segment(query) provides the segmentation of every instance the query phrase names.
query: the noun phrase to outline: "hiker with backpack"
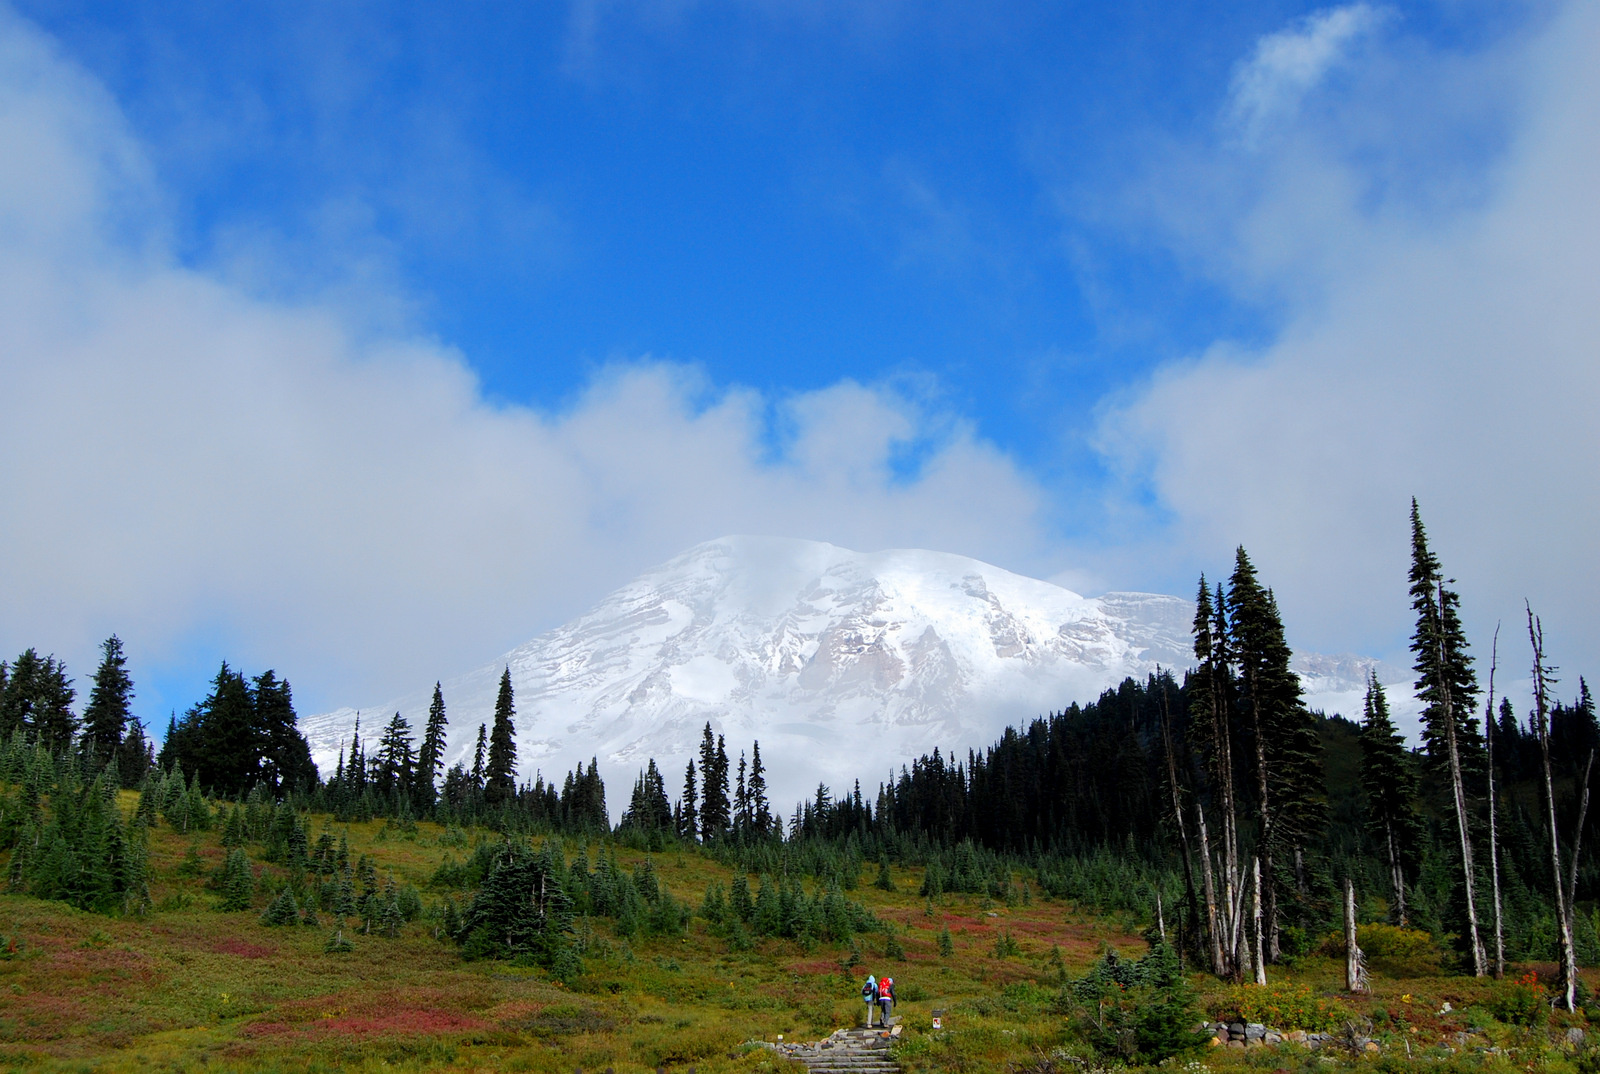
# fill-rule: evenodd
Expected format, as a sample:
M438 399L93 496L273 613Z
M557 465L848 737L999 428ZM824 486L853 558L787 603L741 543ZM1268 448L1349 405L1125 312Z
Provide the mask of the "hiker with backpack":
M894 983L892 977L886 976L878 980L877 993L878 1004L881 1010L881 1026L886 1029L889 1027L894 1000Z
M876 979L873 975L869 974L863 986L861 994L867 1008L867 1016L866 1025L868 1029L872 1028L874 1007L877 1002L878 994L878 984Z

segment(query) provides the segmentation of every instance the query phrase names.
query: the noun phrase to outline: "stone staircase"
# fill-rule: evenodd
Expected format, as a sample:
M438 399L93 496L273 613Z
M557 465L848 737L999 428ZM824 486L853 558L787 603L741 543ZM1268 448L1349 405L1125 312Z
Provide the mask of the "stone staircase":
M896 1025L887 1031L862 1027L838 1030L823 1040L811 1043L778 1044L776 1048L779 1054L806 1064L809 1074L898 1074L899 1068L890 1055L890 1046L900 1036L901 1027Z

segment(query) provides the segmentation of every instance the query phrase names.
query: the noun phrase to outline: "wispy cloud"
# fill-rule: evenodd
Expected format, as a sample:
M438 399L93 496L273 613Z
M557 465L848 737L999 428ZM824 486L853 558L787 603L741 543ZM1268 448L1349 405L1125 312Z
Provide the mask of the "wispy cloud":
M1355 45L1370 35L1390 17L1388 9L1359 2L1314 13L1286 29L1260 37L1252 54L1235 69L1230 89L1228 116L1246 142L1254 143L1272 122L1292 116L1304 97L1349 56Z
M1600 156L1600 10L1571 2L1530 40L1508 40L1473 56L1375 56L1351 74L1385 96L1345 95L1329 115L1280 117L1291 135L1242 163L1226 145L1195 153L1184 176L1238 177L1229 197L1165 202L1168 240L1247 293L1269 280L1283 304L1283 329L1264 347L1219 342L1201 354L1162 369L1145 387L1109 410L1102 432L1106 452L1172 521L1133 555L1217 564L1242 540L1276 578L1287 616L1314 645L1337 647L1356 637L1401 639L1405 632L1405 514L1415 494L1477 628L1518 615L1525 595L1544 611L1570 654L1593 654L1600 638L1591 609L1600 598L1600 572L1588 544L1600 507L1600 444L1586 410L1600 392L1594 345L1600 330ZM1474 169L1476 196L1430 202L1434 189L1467 166L1410 133L1440 116L1414 107L1457 82L1506 86L1513 113L1503 149ZM1315 72L1333 46L1311 48L1319 32L1300 26L1309 57L1276 66ZM1484 110L1476 133L1497 128L1498 113ZM1278 91L1251 89L1251 101L1270 102ZM1321 32L1331 41L1350 40L1349 28Z

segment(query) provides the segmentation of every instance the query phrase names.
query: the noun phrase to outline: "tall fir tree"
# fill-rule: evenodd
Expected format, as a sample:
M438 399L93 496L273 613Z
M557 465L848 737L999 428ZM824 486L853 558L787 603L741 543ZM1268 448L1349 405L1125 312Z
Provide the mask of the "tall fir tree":
M1460 868L1458 891L1465 918L1465 937L1476 977L1487 974L1487 956L1482 942L1476 904L1477 877L1474 852L1473 811L1467 791L1468 779L1483 771L1483 748L1471 714L1478 689L1459 615L1459 599L1449 587L1440 564L1429 547L1416 498L1411 505L1412 562L1409 577L1413 611L1418 616L1412 642L1417 697L1424 703L1422 735L1429 764L1447 795L1449 813L1454 817L1456 858Z
M131 715L130 704L134 692L121 640L114 634L101 644L102 659L94 677L89 700L83 712L83 748L86 754L92 753L99 764L105 764L117 756Z
M480 724L475 745L473 766L471 772L471 779L477 793L481 794L484 788L486 773L487 741L487 725Z
M153 750L142 722L136 717L130 717L118 753L118 770L124 787L130 789L139 787L154 763Z
M747 762L744 753L740 752L733 802L734 827L736 834L742 837L748 834L751 827L752 815L747 787Z
M437 796L436 788L438 775L442 764L448 724L445 704L440 683L436 682L416 766L415 799L419 811L426 813L433 811Z
M726 752L720 736L714 736L708 721L705 727L700 751L702 788L699 814L700 834L703 841L710 842L726 833L729 823L730 807L728 789Z
M188 713L183 721L193 732L183 740L190 755L181 758L184 768L219 793L230 796L247 792L260 775L261 739L257 726L254 699L243 675L229 667L224 660L213 682L211 693Z
M692 759L687 763L684 788L678 812L680 837L692 841L698 838L699 831L697 802L698 794L695 765Z
M1412 557L1409 588L1416 624L1411 644L1417 678L1415 685L1419 700L1423 701L1422 739L1430 766L1447 785L1450 761L1448 740L1453 732L1463 766L1468 773L1482 771L1482 741L1473 712L1479 688L1460 617L1459 598L1450 587L1454 580L1444 578L1440 562L1430 548L1416 499L1411 502Z
M316 787L320 780L307 740L299 729L289 681L280 678L270 669L252 680L252 691L261 758L261 776L275 792L282 793L297 789L308 792Z
M1418 790L1412 759L1390 715L1385 693L1374 672L1369 674L1361 732L1362 784L1365 800L1367 828L1387 868L1390 888L1390 918L1395 925L1409 926L1407 898L1408 879L1416 867L1422 832L1417 804Z
M377 793L393 800L410 800L416 765L410 723L397 711L386 726L381 738L377 755Z
M491 804L499 804L510 800L515 794L516 747L513 720L515 712L511 679L508 666L504 671L499 687L490 737L487 764L484 772L486 800Z
M77 696L64 664L51 655L41 658L35 649L29 647L10 666L3 696L0 700L0 736L7 738L18 729L30 731L52 751L65 749L72 744L78 730L78 722L70 707Z
M757 835L764 836L771 830L772 817L766 791L765 769L760 754L759 741L754 741L752 749L752 760L747 791L751 807L754 829Z
M1262 587L1246 551L1240 546L1229 585L1228 601L1233 657L1239 672L1239 704L1252 744L1255 808L1259 824L1258 856L1261 861L1263 942L1268 960L1277 960L1282 922L1276 864L1286 862L1312 838L1325 814L1320 744L1314 723L1303 703L1299 679L1290 669L1291 652L1286 642L1281 617L1271 590Z

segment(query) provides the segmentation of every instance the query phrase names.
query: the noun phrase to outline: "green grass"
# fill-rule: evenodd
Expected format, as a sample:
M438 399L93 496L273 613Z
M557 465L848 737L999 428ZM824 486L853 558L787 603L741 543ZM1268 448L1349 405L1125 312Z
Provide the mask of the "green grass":
M899 984L906 1037L896 1051L907 1070L1080 1070L1072 1056L1088 1058L1068 1018L1053 1012L1057 947L1067 974L1082 974L1108 943L1136 957L1146 945L1117 923L1047 899L1007 907L976 896L947 896L931 905L916 894L921 870L896 866L894 893L874 888L869 864L853 896L892 926L904 959L887 959L884 933L858 935L861 964L846 973L851 947L768 940L734 951L696 916L682 938L619 938L603 918L580 923L585 971L568 986L508 963L464 962L427 917L408 925L397 939L350 934L353 952L325 954L329 927L263 927L257 917L272 897L274 868L263 864L252 911L223 914L202 876L181 868L195 840L162 824L150 836L153 912L143 919L105 917L18 895L0 895L0 1071L423 1071L635 1072L694 1067L700 1074L789 1068L752 1040L814 1039L860 1019L859 977L888 971ZM1497 985L1458 977L1379 978L1374 996L1352 999L1339 993L1341 962L1312 956L1281 978L1299 987L1290 1000L1348 1013L1401 1055L1408 1042L1418 1056L1475 1028L1502 1047L1538 1049L1552 1027L1505 1026L1493 1018ZM385 833L380 822L334 826L348 834L352 856L371 854L380 874L422 888L428 905L443 897L425 886L447 852L460 860L471 847L439 845L445 830L423 822L414 837ZM652 855L662 888L696 908L710 880L730 881L730 871L691 850ZM1240 990L1197 976L1208 1010L1239 1006ZM224 853L215 830L198 839L207 873ZM1228 1052L1203 1058L1217 1067L1254 1065L1257 1055ZM1017 953L997 958L997 938L1009 935ZM954 952L941 958L937 937L948 928ZM629 868L645 856L619 847L616 856ZM932 1032L930 1014L944 1009L944 1030ZM314 817L313 839L326 819Z

